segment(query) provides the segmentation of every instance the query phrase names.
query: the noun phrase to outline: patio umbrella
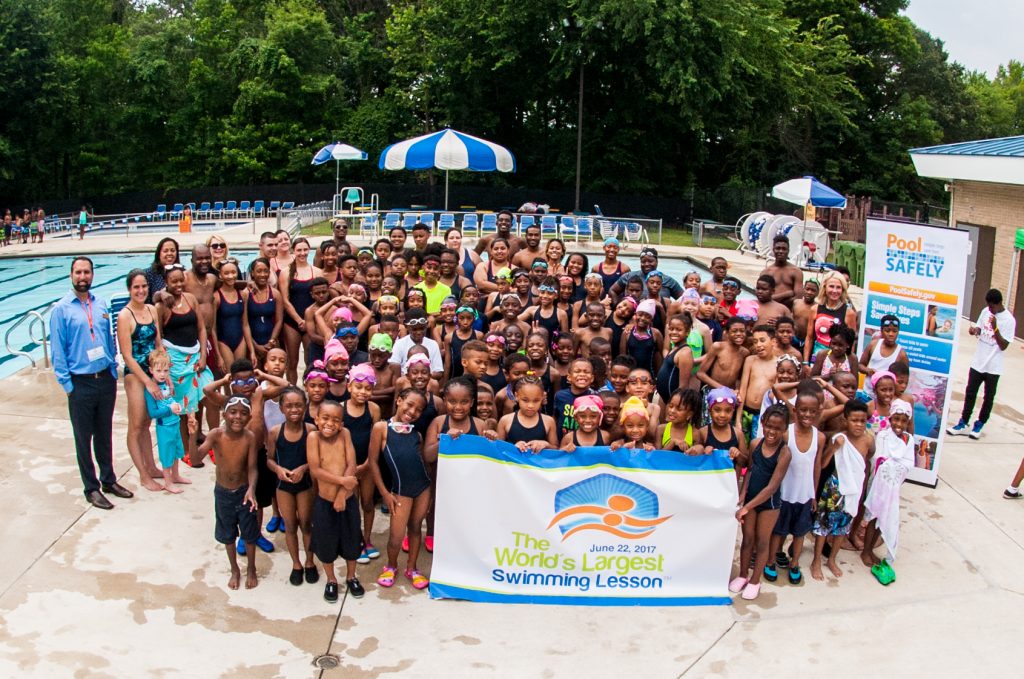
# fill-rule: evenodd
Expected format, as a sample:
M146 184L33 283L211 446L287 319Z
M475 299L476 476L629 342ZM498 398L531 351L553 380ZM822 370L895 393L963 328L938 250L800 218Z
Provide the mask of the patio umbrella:
M805 177L784 182L773 187L771 196L792 203L803 206L810 205L817 207L837 208L842 209L846 207L846 198L841 194L821 182L811 175Z
M445 171L445 210L448 210L448 171L454 170L515 172L515 159L509 150L499 145L449 128L390 145L381 154L378 168L388 170L419 170L435 168Z
M325 146L318 151L312 159L311 164L316 165L321 165L333 160L336 162L336 188L335 195L337 195L339 190L340 166L340 160L367 160L367 153L349 145L338 142L334 142Z

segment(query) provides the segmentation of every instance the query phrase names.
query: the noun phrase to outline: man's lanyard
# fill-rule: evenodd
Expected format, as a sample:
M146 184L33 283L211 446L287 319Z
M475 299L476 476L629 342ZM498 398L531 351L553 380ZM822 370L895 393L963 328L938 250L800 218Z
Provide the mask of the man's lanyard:
M91 300L87 297L83 303L83 307L86 315L90 333L92 340L95 341L95 337L93 319Z

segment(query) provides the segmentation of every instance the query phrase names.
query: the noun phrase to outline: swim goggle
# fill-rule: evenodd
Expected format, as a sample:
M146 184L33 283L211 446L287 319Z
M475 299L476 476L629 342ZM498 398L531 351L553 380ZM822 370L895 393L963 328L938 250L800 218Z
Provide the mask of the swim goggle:
M232 380L230 384L234 387L243 388L249 386L253 386L258 384L258 380L254 377L250 377L243 380Z
M553 286L547 285L540 285L538 289L540 292L544 292L557 293L557 289Z
M228 399L223 408L224 412L234 405L241 405L251 412L252 408L250 400L248 398L240 396L233 396Z
M391 419L388 424L389 428L390 428L397 433L404 434L411 433L414 429L414 425L410 423L397 422Z
M416 318L405 321L405 326L412 327L425 326L428 324L428 320L425 318Z
M485 339L485 343L490 344L498 344L502 346L506 345L506 341L504 337L499 335L490 335Z
M478 312L474 307L464 305L457 308L456 315L459 315L463 313L469 313L473 314L475 320L478 316Z
M359 331L357 327L344 327L342 328L338 328L335 333L335 337L340 338L346 336L359 336Z

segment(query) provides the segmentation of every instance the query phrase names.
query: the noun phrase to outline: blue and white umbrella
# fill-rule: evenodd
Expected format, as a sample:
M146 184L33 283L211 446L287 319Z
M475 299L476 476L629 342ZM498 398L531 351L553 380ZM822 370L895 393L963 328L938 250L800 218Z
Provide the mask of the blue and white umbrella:
M318 151L312 159L311 164L316 165L321 165L333 160L336 164L336 187L335 196L339 192L340 160L366 160L368 156L367 153L349 145L338 142L334 142L325 146Z
M381 154L378 168L386 170L411 170L438 169L446 171L445 210L448 205L448 170L515 172L515 158L509 150L497 144L447 128L443 130L390 145Z
M821 182L812 176L806 176L802 178L789 180L773 187L771 196L798 205L805 206L809 204L815 207L836 208L842 209L846 207L846 197Z

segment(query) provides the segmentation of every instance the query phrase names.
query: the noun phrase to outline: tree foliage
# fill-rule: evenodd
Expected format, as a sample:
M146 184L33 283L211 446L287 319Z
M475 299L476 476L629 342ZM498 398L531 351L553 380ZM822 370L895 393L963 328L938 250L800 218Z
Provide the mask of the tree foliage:
M326 171L308 164L317 147L337 138L374 153L396 140L449 125L511 147L520 168L514 176L478 175L459 179L548 188L570 187L574 179L579 85L583 78L583 189L680 196L693 187L770 184L799 174L813 174L839 188L891 199L928 199L938 188L916 177L906 152L910 147L1021 133L1024 128L1024 65L1012 60L991 79L951 63L941 43L902 15L907 0L567 0L563 2L485 0L0 0L0 93L7 104L0 120L0 193L12 201L91 196L143 189L328 180ZM352 180L410 180L408 175L381 173L372 162L345 165Z

